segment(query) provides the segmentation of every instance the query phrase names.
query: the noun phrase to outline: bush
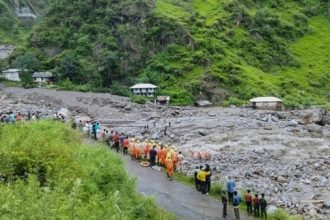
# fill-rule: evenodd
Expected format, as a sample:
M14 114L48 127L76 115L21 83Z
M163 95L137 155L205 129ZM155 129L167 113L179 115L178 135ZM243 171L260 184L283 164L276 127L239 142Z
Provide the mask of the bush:
M144 198L135 192L135 183L128 175L123 166L123 162L114 154L110 152L103 146L90 147L82 145L79 140L79 135L68 127L58 122L43 121L39 122L0 126L0 173L1 177L0 184L0 215L2 219L134 219L173 219L170 215L160 214L153 200Z
M238 98L234 97L229 97L229 99L225 101L224 101L223 105L226 106L234 105L235 106L239 106L237 107L244 105L246 102Z
M130 101L138 104L145 104L147 102L147 98L145 96L135 95L130 97Z

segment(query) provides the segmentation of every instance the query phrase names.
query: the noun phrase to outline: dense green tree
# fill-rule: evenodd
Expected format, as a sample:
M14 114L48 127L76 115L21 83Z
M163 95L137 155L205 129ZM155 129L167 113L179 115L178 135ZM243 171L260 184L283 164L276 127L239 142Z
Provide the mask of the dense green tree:
M35 53L33 52L29 52L27 53L19 56L13 61L13 65L17 68L21 70L20 72L20 76L22 83L25 88L31 88L34 86L34 82L32 76L32 75L34 72L39 70L40 66L40 62Z

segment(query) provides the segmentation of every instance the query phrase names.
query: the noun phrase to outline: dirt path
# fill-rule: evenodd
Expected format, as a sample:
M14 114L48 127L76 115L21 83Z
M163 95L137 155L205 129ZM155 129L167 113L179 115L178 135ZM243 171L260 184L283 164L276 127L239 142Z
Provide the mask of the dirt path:
M129 174L137 178L138 192L144 195L155 197L156 200L159 206L173 213L182 219L193 220L200 220L204 219L211 220L217 220L222 219L222 203L206 195L203 195L195 190L174 180L175 181L169 181L166 176L162 173L153 169L141 167L136 161L132 161L130 157L122 157L125 163L125 166ZM229 215L226 219L230 220L234 218L233 209L231 205L228 208ZM241 213L242 215L241 219L250 220L251 218Z

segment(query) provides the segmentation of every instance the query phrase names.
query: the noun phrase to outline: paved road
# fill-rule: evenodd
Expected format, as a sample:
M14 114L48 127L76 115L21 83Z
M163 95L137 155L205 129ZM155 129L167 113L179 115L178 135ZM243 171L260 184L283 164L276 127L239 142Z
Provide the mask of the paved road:
M129 157L123 157L126 167L126 168L131 175L137 178L138 192L144 195L155 197L156 200L159 206L173 213L182 219L193 220L218 220L222 219L222 204L218 201L206 195L203 195L192 188L175 181L169 181L165 175L165 174L150 168L141 167L136 161L132 161ZM233 208L229 205L229 216L225 219L229 220L234 219ZM253 220L244 214L241 218L243 220Z

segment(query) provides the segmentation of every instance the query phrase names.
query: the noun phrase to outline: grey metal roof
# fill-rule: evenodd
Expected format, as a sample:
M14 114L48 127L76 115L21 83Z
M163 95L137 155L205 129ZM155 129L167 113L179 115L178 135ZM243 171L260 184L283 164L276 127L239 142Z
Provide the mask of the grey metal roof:
M32 77L35 78L49 78L53 77L53 74L50 72L35 72Z

